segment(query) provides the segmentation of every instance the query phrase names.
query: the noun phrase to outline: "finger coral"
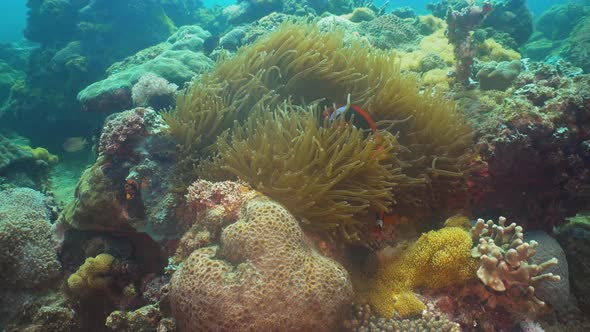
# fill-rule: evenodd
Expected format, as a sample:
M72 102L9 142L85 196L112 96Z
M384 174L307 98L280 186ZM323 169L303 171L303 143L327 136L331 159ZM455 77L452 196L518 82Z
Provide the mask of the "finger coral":
M482 283L494 290L500 292L509 292L518 289L517 293L525 295L537 306L543 306L546 304L534 295L535 286L542 281L548 280L559 281L561 277L548 273L541 273L547 268L557 264L557 259L553 258L540 264L532 264L528 262L535 254L538 243L534 240L526 243L523 239L523 228L513 223L506 225L506 218L500 217L497 224L490 220L486 222L480 218L472 229L472 236L474 241L478 241L478 246L472 249L472 256L481 259L481 265L477 271L477 275Z
M352 299L352 287L346 269L307 245L306 239L296 219L282 206L255 192L249 192L244 200L238 221L222 229L220 246L211 246L195 250L171 278L169 296L173 315L181 331L331 331L336 329L341 315Z

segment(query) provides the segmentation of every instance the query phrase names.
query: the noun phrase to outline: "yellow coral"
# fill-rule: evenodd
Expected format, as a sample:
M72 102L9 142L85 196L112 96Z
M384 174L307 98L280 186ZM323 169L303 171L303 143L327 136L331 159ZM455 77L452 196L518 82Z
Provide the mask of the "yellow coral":
M448 40L445 35L446 25L445 27L437 30L432 34L423 38L420 43L420 47L416 50L411 52L398 52L397 55L400 60L402 70L406 70L419 71L421 60L429 54L435 54L442 58L447 66L450 67L454 66L455 61L453 53L453 46L447 42Z
M91 291L104 290L108 288L111 283L111 279L108 273L115 258L109 254L104 253L94 257L87 258L84 263L74 274L70 275L67 281L68 287L75 295L84 295Z
M402 317L406 317L415 316L421 314L426 307L423 302L418 299L413 292L406 291L408 292L403 292L394 297L394 308L398 314Z
M31 152L36 160L40 160L44 161L48 164L50 165L54 165L58 163L60 158L56 155L51 154L48 150L42 147L33 148L29 146L22 146L23 149Z
M438 290L445 287L462 284L475 277L478 261L470 256L470 252L472 245L472 241L468 232L460 228L449 227L436 231L432 231L424 234L405 251L381 268L373 283L373 288L369 291L367 300L382 317L391 317L395 312L404 318L419 313L424 309L424 305L411 293L414 288L422 286L432 290Z
M447 90L449 89L449 85L448 74L449 69L433 69L426 72L422 75L421 79L421 83L426 86L431 87L437 87L438 89Z
M508 61L517 60L521 58L521 54L511 49L505 48L493 39L489 39L485 40L485 42L478 45L477 49L478 59L482 61L498 61L496 62L504 61Z
M457 227L462 228L466 230L470 230L471 228L471 224L469 219L463 215L459 214L457 214L446 219L444 223L444 227Z
M374 12L370 8L364 7L359 7L354 9L352 13L344 15L342 16L352 22L353 22L357 23L365 21L370 21L377 17L376 16Z
M444 20L436 17L430 14L431 15L427 15L419 16L418 18L422 26L427 30L426 32L432 31L430 32L447 29L446 28L446 24Z

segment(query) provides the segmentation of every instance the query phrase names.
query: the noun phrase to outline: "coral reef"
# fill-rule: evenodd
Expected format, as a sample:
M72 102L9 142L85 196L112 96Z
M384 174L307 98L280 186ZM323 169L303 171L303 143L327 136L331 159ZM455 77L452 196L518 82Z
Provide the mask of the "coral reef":
M524 240L530 243L534 241L538 243L535 255L531 258L530 263L539 265L553 258L557 258L557 264L549 267L544 270L545 273L552 273L553 275L560 276L560 280L542 280L536 284L535 291L535 296L544 302L550 304L557 312L562 313L572 308L569 303L571 298L570 289L570 282L569 265L564 251L558 242L547 233L540 231L532 231L525 234Z
M344 16L346 18L352 22L358 23L366 21L370 21L376 18L377 17L375 13L369 8L365 7L356 7L358 8L354 8L353 12L349 14Z
M198 26L183 26L163 43L143 50L132 56L112 65L107 70L109 77L101 81L96 82L88 86L78 93L78 99L86 110L101 112L112 112L128 109L133 106L132 92L133 86L147 73L152 73L178 86L190 81L195 75L211 68L213 62L202 53L204 40L212 35ZM168 106L156 104L153 106Z
M104 253L93 257L87 258L83 265L75 273L70 275L67 280L68 289L78 296L85 296L89 293L99 292L103 293L111 287L112 279L109 275L114 259L114 257L109 254Z
M530 229L540 229L551 231L552 226L562 223L566 217L575 215L580 206L588 202L588 185L590 180L587 143L590 138L586 129L590 120L586 111L590 102L588 88L590 83L588 75L580 75L580 70L562 62L553 65L533 62L527 64L506 92L488 91L479 91L477 96L462 94L460 103L477 130L479 153L488 166L488 176L484 178L478 191L482 194L475 209L487 215L501 210L520 220L522 225Z
M350 317L343 322L343 331L369 331L376 332L397 331L401 332L420 331L458 332L461 331L459 324L449 321L446 317L439 317L425 310L421 318L399 320L401 319L381 318L373 313L369 305L354 305L351 309Z
M0 325L15 315L26 306L33 296L39 296L51 283L59 278L61 266L57 258L51 234L51 223L55 218L49 199L39 192L26 188L0 190L0 268L1 272L0 277Z
M175 229L177 200L172 187L171 179L167 173L171 168L174 161L174 144L167 132L167 128L160 115L151 109L138 108L111 115L105 124L98 149L100 153L96 163L84 172L76 189L76 200L70 203L60 217L63 222L73 228L84 230L138 231L145 232L158 241L169 236L176 236L179 230Z
M33 148L27 145L29 141L17 135L4 136L0 132L0 186L5 187L27 187L38 190L45 190L47 186L48 182L49 173L53 167L60 160L57 156L52 154L46 149L41 147Z
M472 256L481 259L481 265L477 271L477 275L482 283L494 290L501 292L509 292L516 288L521 288L514 297L517 298L523 294L529 294L531 303L542 307L545 303L535 297L534 293L536 284L546 280L560 281L560 276L542 272L548 268L557 264L557 258L553 258L539 264L529 264L530 259L535 255L538 243L534 240L529 243L523 241L523 228L513 223L506 225L506 218L500 217L497 224L490 220L486 222L480 218L472 229L472 236L477 245L472 251Z
M589 280L590 272L590 266L586 260L590 251L590 244L588 239L590 239L590 215L587 211L578 214L574 217L568 219L568 222L557 229L557 238L559 242L564 248L568 262L569 262L572 292L575 296L582 311L587 312L590 308Z
M483 22L483 27L489 32L489 36L499 40L501 39L506 40L504 45L517 47L523 45L529 38L533 31L533 17L527 5L526 0L508 0L494 4L493 9ZM507 35L500 39L501 34Z
M587 3L583 3L569 2L571 3L558 4L553 6L541 15L535 26L536 30L530 40L523 48L525 55L535 60L542 60L546 58L562 58L572 63L576 66L583 68L585 72L590 72L590 63L587 56L590 49L590 44L588 41L587 36L590 29L590 19L587 18L590 11L590 7Z
M171 132L180 144L180 154L190 168L180 172L190 174L195 161L203 158L203 151L219 132L229 128L232 120L246 117L258 109L272 110L287 100L310 103L322 99L342 105L350 92L351 102L365 109L380 127L397 134L399 143L407 149L402 149L397 157L408 165L403 167L404 174L429 184L428 189L424 186L414 186L410 201L401 200L398 209L403 209L403 205L420 205L436 208L452 206L449 201L460 201L470 157L471 130L454 110L454 105L445 100L441 94L422 93L412 74L401 73L393 55L355 43L348 47L342 46L342 32L321 33L316 26L290 23L252 45L241 48L233 58L218 64L211 73L205 75L184 94L180 98L176 111L165 116ZM257 183L249 183L256 188Z
M240 216L237 221L222 230L220 246L211 246L195 250L174 274L170 284L170 299L173 315L179 326L180 331L192 331L197 329L258 330L309 330L322 331L336 328L341 315L352 296L352 287L347 272L337 263L321 255L309 246L296 219L280 205L254 192L245 192L247 196L241 208Z
M449 10L446 17L446 21L448 26L448 31L447 36L449 43L453 45L453 51L457 63L455 67L455 75L458 82L467 88L470 84L469 79L471 75L471 66L476 53L476 48L477 40L470 33L480 26L492 10L490 2L484 4L482 8L475 6L472 1L468 6L460 10Z
M509 62L503 62L497 63L493 62L487 63L478 71L477 76L480 85L478 86L483 90L506 90L512 83L520 73L522 69L522 63L517 60Z
M154 305L147 305L131 312L115 311L110 314L106 321L106 326L116 331L124 331L161 332L172 332L176 330L176 327L174 321L168 318L163 317L159 308Z
M191 13L172 8L171 1L147 1L135 0L122 2L85 0L46 0L27 2L29 8L25 36L31 41L39 43L39 47L33 47L26 71L27 79L14 83L9 99L1 110L3 124L7 124L20 134L29 137L35 141L50 142L58 145L67 137L83 135L100 126L105 116L80 112L81 107L76 98L77 93L91 83L103 78L105 69L111 64L144 48L162 41L176 31L176 25L186 24ZM197 10L203 6L200 2L191 0L180 0L177 4L185 3L188 10Z
M161 109L173 103L173 99L178 88L176 84L168 82L167 80L152 73L147 73L142 75L132 88L131 93L134 106L146 107L150 105L157 109Z
M20 70L14 68L0 57L0 74L0 104L7 99L10 93L12 87L17 81L21 81L25 78L25 74Z
M82 330L87 327L80 320L80 318L73 309L69 307L65 299L61 293L57 291L44 295L36 294L34 298L27 298L25 302L18 305L16 309L18 312L15 317L8 322L3 327L4 331L9 332L36 331L59 332L74 332ZM15 305L15 303L11 303L8 305Z
M386 49L395 48L399 50L414 48L419 41L419 34L415 27L407 23L402 19L392 14L385 14L367 22L362 22L357 29L361 32L361 36L366 36L371 44L375 47L382 49Z
M441 0L428 6L434 15L418 16L411 7L380 6L365 0L237 0L234 5L205 7L200 0L30 0L26 36L32 41L0 47L0 331L145 331L162 332L207 330L306 331L588 331L590 226L585 210L590 202L590 86L588 48L590 2L557 5L541 16L532 35L532 16L524 0L487 1ZM79 182L67 205L56 206L53 199L63 199L64 178ZM471 220L471 215L497 216L499 212L521 222ZM64 175L65 164L77 164L81 169Z
M438 18L443 19L447 16L449 9L455 11L459 11L468 6L469 3L467 1L459 0L440 0L435 2L429 2L426 7L432 14L434 16Z
M20 146L16 144L10 139L6 136L0 135L0 173L6 172L8 168L14 167L19 164L27 163L35 159L33 155L32 150L25 149Z

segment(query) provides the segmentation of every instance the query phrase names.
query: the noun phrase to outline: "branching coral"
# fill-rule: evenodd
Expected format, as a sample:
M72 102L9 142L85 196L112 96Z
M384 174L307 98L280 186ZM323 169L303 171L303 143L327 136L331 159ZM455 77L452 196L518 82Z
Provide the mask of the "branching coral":
M472 256L481 258L481 265L476 274L484 284L496 291L503 292L518 288L521 294L527 296L535 305L543 306L544 302L534 296L534 286L544 280L558 281L561 277L548 273L541 273L547 268L558 263L556 257L538 265L529 263L530 258L535 255L538 243L534 240L529 243L523 241L523 228L513 223L506 225L506 218L500 217L497 225L491 219L486 222L480 218L472 229L473 240L480 242L472 251Z
M177 110L167 116L172 133L179 141L182 158L192 161L197 160L220 132L230 127L231 120L240 119L259 109L273 109L287 100L307 104L323 99L339 104L344 102L349 92L353 103L359 105L372 115L380 128L398 136L398 140L406 148L399 151L398 158L405 162L401 166L404 174L428 183L428 186L414 187L406 194L412 199L396 201L396 208L419 205L440 208L451 195L462 192L470 158L471 130L454 110L453 104L431 91L421 92L414 75L401 73L395 55L369 48L357 41L348 46L343 45L343 31L322 33L313 25L287 23L273 33L250 46L242 48L232 59L219 63L211 73L203 75L179 100ZM250 184L256 187L267 175L261 173L250 178ZM234 168L236 173L249 173L248 169ZM316 181L312 178L298 178L297 182ZM321 202L308 200L308 204L321 204ZM284 131L294 130L285 126ZM345 151L354 147L342 147ZM306 156L296 156L304 160ZM240 153L249 153L242 149Z

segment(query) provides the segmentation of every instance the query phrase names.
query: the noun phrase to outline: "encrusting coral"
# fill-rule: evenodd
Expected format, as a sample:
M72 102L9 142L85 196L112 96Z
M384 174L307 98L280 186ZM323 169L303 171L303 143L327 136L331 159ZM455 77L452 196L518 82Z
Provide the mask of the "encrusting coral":
M250 330L265 331L271 330L322 331L334 330L352 297L352 286L346 270L337 263L319 253L309 245L296 219L280 205L253 191L234 194L244 196L237 221L224 228L220 235L220 244L195 250L172 276L169 296L173 315L177 322L180 331L215 330L242 331ZM211 221L197 220L205 225Z
M448 227L437 231L432 231L424 234L415 242L387 262L383 262L379 272L370 286L365 299L361 299L371 304L378 314L384 317L391 318L396 313L403 318L418 315L425 309L425 305L412 293L413 289L421 286L431 290L439 290L446 287L464 284L475 277L474 273L477 266L477 260L473 259L470 254L472 243L469 232L457 227Z
M205 74L180 97L175 111L166 115L167 122L180 147L179 153L186 167L180 173L193 174L191 181L197 178L192 171L196 161L215 152L210 146L219 133L230 128L233 120L259 116L258 110L274 110L286 101L308 105L320 100L343 105L349 93L352 102L368 112L382 132L388 131L389 136L396 135L401 146L396 157L401 160L401 173L417 180L415 185L405 191L405 198L396 197L395 207L398 211L417 212L416 206L443 208L461 200L471 157L472 131L454 108L454 104L440 95L427 90L422 93L414 75L401 73L395 55L370 48L359 42L353 42L348 46L343 44L343 31L323 33L314 25L289 23L251 45L240 49L233 58L218 63L211 73ZM256 190L267 175L260 173L248 181ZM345 142L346 131L335 132L343 137L334 138L334 142ZM236 169L235 173L249 173L248 169ZM342 150L352 149L353 145L343 144ZM254 168L269 169L271 165L261 165ZM311 186L299 186L304 190L310 191ZM332 178L337 178L337 174L328 172ZM309 154L309 150L301 149L301 153ZM360 191L358 182L353 189ZM302 183L312 179L298 179ZM351 211L337 211L348 215ZM305 159L305 155L293 157Z

